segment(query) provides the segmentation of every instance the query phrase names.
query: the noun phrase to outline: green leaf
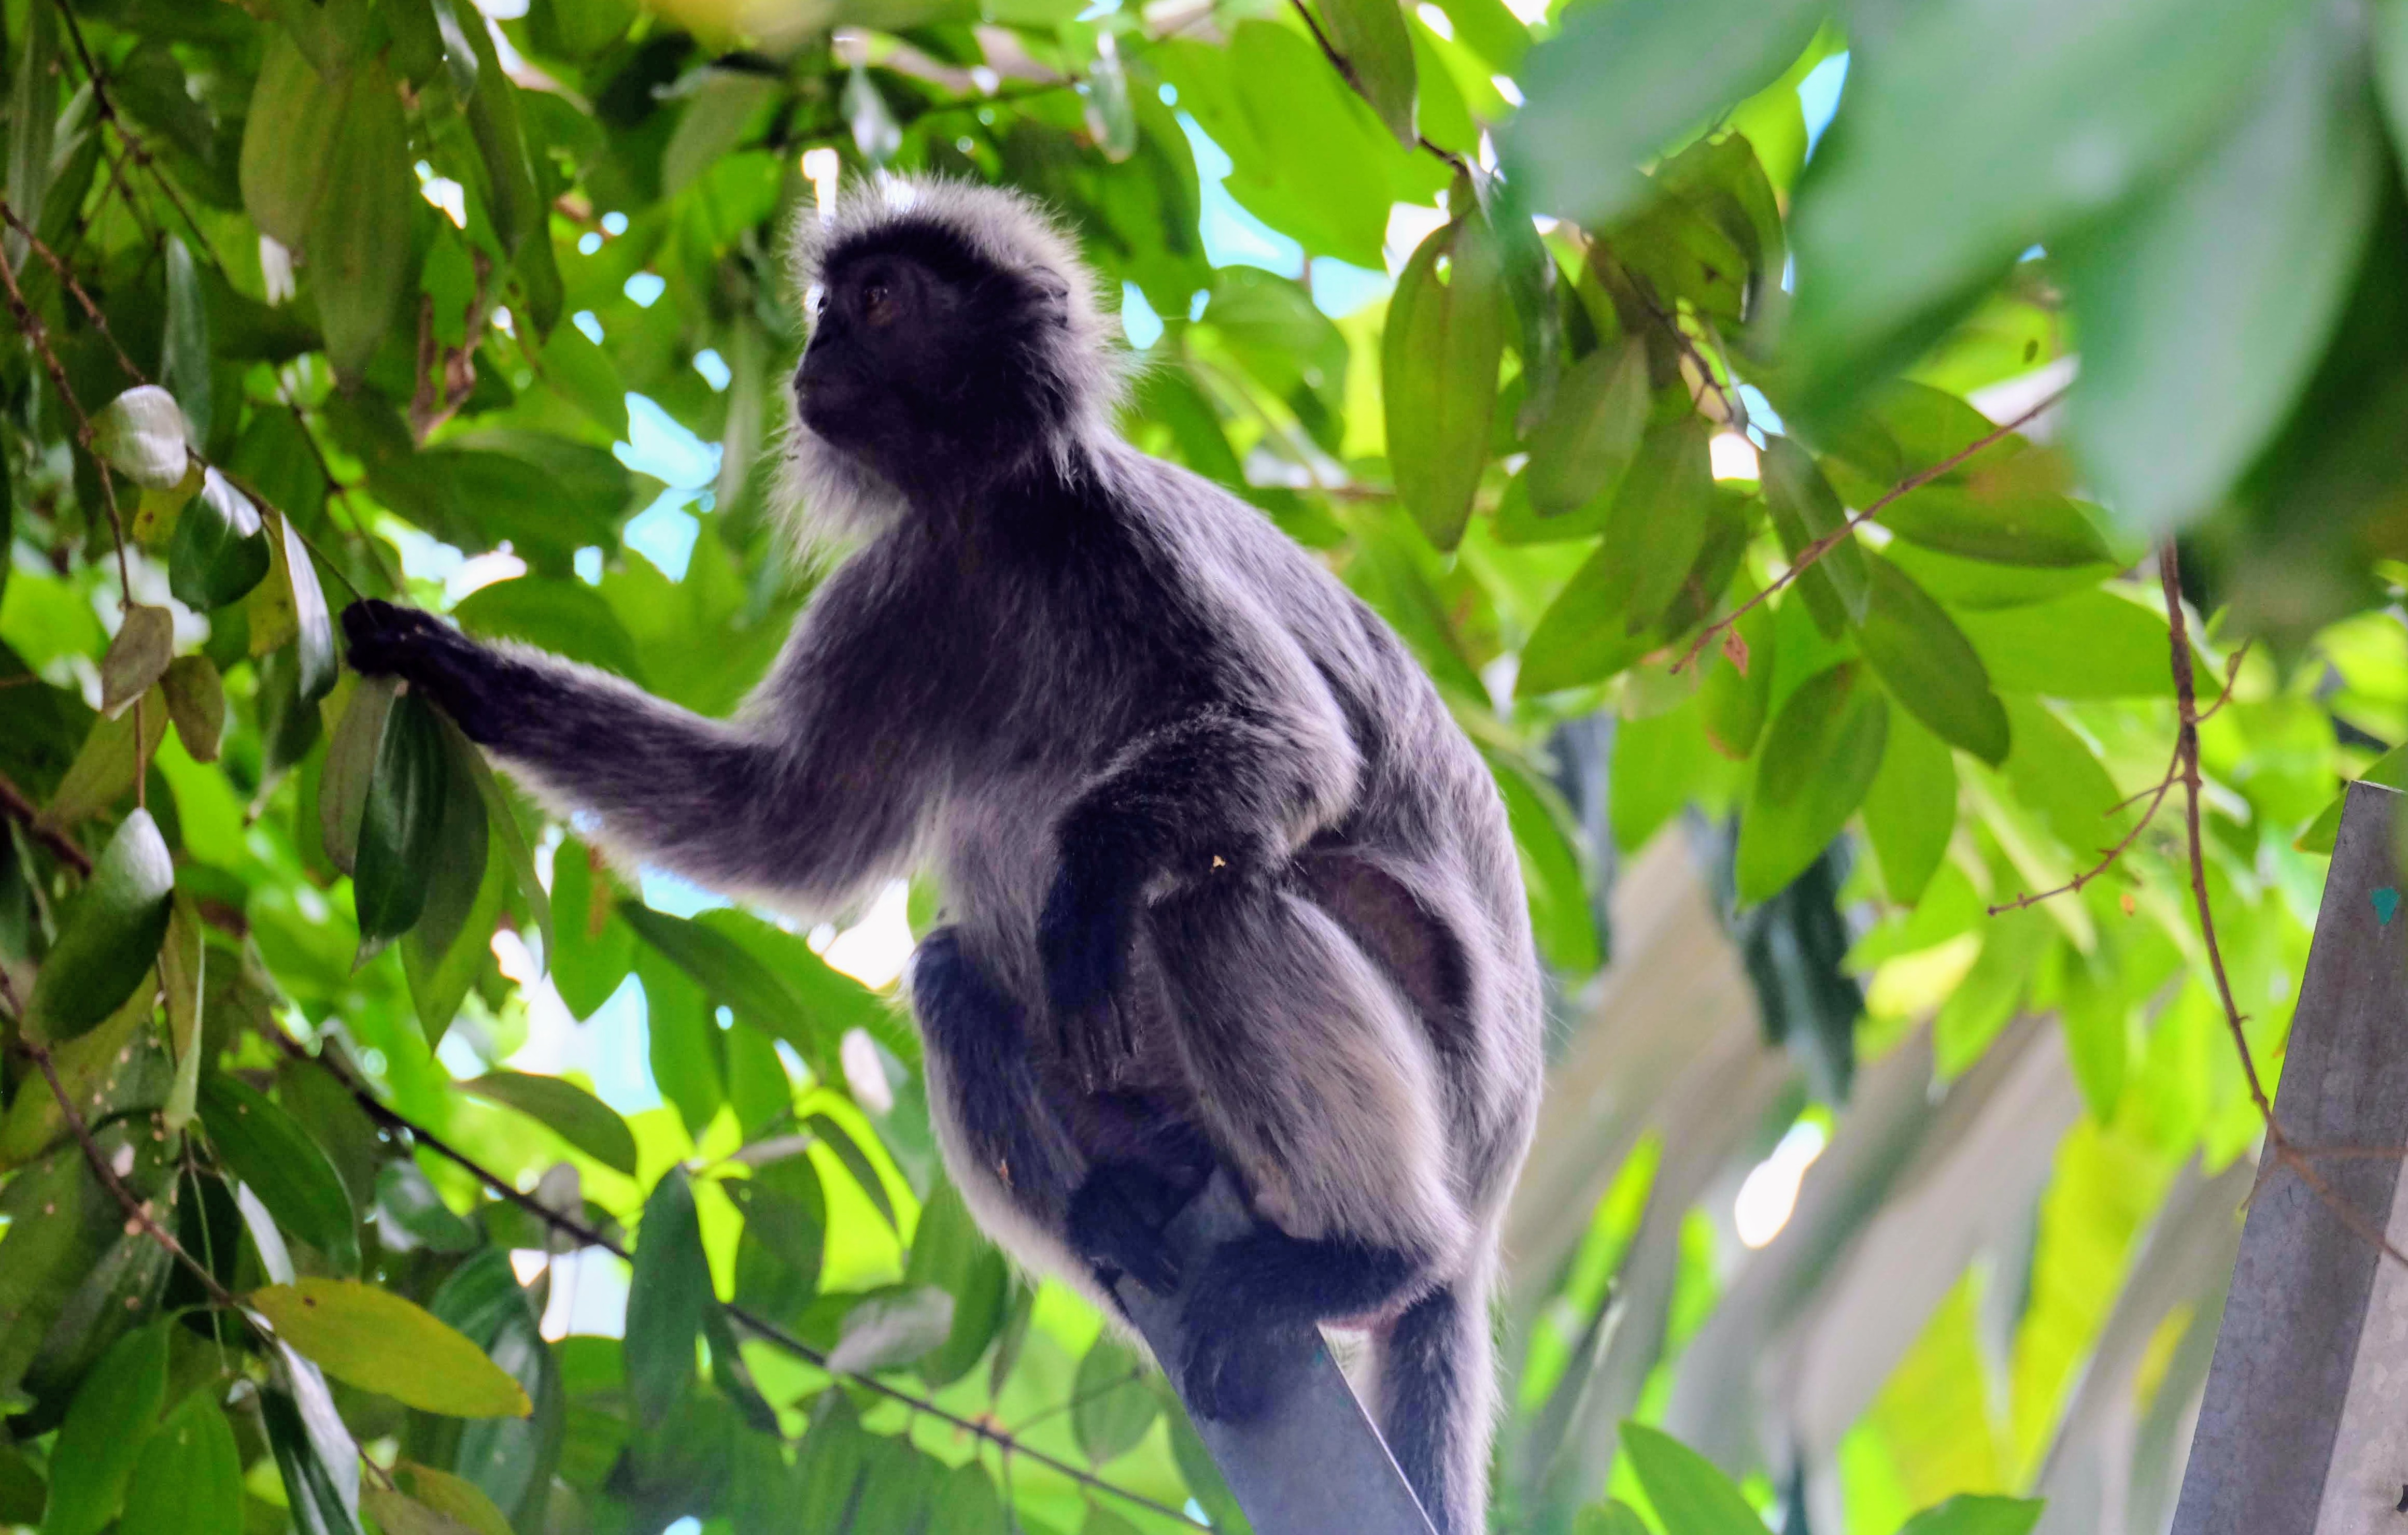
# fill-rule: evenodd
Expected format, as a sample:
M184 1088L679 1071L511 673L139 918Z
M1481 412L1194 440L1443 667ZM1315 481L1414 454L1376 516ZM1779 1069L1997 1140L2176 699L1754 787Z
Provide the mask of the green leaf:
M2345 786L2294 841L2296 850L2329 856L2333 851L2348 794ZM2408 790L2408 744L2386 752L2358 775L2358 781L2400 790Z
M405 1159L387 1162L377 1176L376 1209L385 1227L386 1245L403 1250L413 1243L439 1253L459 1254L474 1250L482 1241L477 1229L446 1204L423 1171L412 1161ZM407 1241L395 1238L395 1229L406 1235Z
M190 1393L149 1440L128 1483L121 1530L174 1530L183 1535L242 1535L242 1466L233 1431L208 1388Z
M124 606L121 625L101 664L103 713L111 718L121 715L160 680L171 660L174 641L173 617L166 609L130 602Z
M1893 539L1882 555L1914 578L1918 584L1951 610L1986 610L2048 601L2079 591L2096 587L2116 576L2121 567L2110 562L2065 567L2040 567L2003 565L1944 553L1901 539Z
M525 1416L533 1410L526 1393L472 1341L403 1297L358 1281L304 1276L289 1285L273 1285L253 1293L249 1303L268 1319L281 1338L328 1373L351 1384L384 1395L422 1411L458 1417Z
M526 1114L549 1126L567 1141L603 1164L633 1178L638 1169L638 1148L633 1133L621 1116L594 1095L560 1078L498 1070L459 1083L460 1090Z
M1578 849L1578 826L1560 792L1511 753L1493 749L1484 753L1503 800L1521 867L1533 931L1541 954L1553 968L1570 977L1593 971L1603 958L1587 864Z
M285 1111L237 1079L214 1071L203 1075L198 1097L202 1121L217 1157L251 1189L280 1226L312 1245L344 1271L356 1270L359 1261L355 1213L350 1195L327 1155Z
M21 220L37 231L45 224L44 208L53 177L59 80L56 13L27 11L22 36L13 40L14 55L10 94L6 196ZM0 255L13 271L25 268L32 250L24 236L12 228L0 235Z
M572 837L561 840L554 852L550 899L553 926L546 931L547 969L564 1001L580 1020L590 1016L621 986L634 964L634 933L615 913L611 880L597 853Z
M1634 1510L1619 1499L1609 1499L1581 1511L1573 1522L1572 1535L1649 1535L1648 1526Z
M940 1177L923 1205L904 1278L907 1284L930 1284L944 1289L953 1299L952 1328L946 1341L919 1362L922 1377L930 1386L941 1388L963 1377L977 1364L1002 1324L1009 1290L1009 1276L1000 1254L978 1228L957 1189Z
M2161 609L2125 595L2119 586L2078 592L2055 601L1990 611L1958 613L1956 622L1984 663L1994 686L2003 694L2039 694L2065 699L2088 699L2172 696L2170 630ZM2202 702L2213 688L2214 672L2201 664Z
M1776 623L1771 610L1762 603L1737 617L1715 653L1700 658L1703 674L1699 681L1700 721L1710 743L1726 756L1743 761L1752 754L1768 714L1777 662Z
M416 274L409 229L416 191L411 179L407 125L394 83L380 60L353 65L344 109L334 124L324 153L323 184L306 237L310 285L317 300L328 360L341 376L351 377L364 368L393 325L399 300Z
M806 1117L805 1126L821 1140L850 1173L890 1227L899 1232L900 1223L882 1176L850 1131L839 1122L824 1112L815 1112Z
M2114 563L2110 550L2089 520L2062 493L2067 470L2057 453L2032 448L2022 437L2009 434L1882 507L1879 521L1900 538L1954 555L2008 565L2056 567ZM1866 508L1910 479L1950 462L1998 431L1993 423L1967 402L1928 386L1901 382L1887 387L1832 438L1823 462L1840 494Z
M150 971L167 930L175 875L172 858L155 822L146 811L136 810L119 826L94 863L93 875L64 914L60 935L37 974L29 1007L45 1039L54 1042L76 1039L123 1006Z
M1416 69L1411 37L1397 0L1316 0L1324 31L1351 75L1351 80L1402 147L1412 151L1418 143L1415 118Z
M431 1046L439 1043L478 976L492 963L491 943L511 879L504 857L495 856L485 801L474 790L474 769L481 764L474 747L440 714L432 715L447 762L439 825L430 860L418 870L425 891L420 917L400 938L398 948L408 987L421 1027Z
M365 951L407 931L420 919L428 897L428 871L438 848L451 781L448 755L435 713L420 695L405 691L394 697L385 720L362 811L354 882L354 904Z
M1627 343L1596 351L1567 372L1559 382L1552 408L1531 436L1525 484L1532 511L1541 519L1565 515L1613 492L1637 453L1647 424L1650 401L1646 351L1643 346Z
M453 615L465 631L479 638L522 641L569 659L595 666L639 683L645 681L633 640L602 594L580 581L523 577L482 586L454 608ZM581 336L572 325L556 333L552 345L558 346L564 337Z
M1636 1476L1669 1535L1763 1535L1766 1527L1736 1485L1708 1459L1660 1431L1627 1420L1621 1427L1622 1444Z
M501 65L482 15L471 7L466 17L459 16L459 0L433 0L445 37L447 62L465 71L467 60L458 58L458 45L464 39L474 61L474 85L463 105L484 174L480 189L504 252L520 257L523 275L534 246L549 256L549 240L544 237L547 214L534 181L521 119L518 88ZM538 312L532 315L538 332L549 332L556 316Z
M480 1488L465 1479L427 1466L406 1462L396 1467L396 1477L403 1489L417 1502L476 1535L511 1535L511 1528L507 1518Z
M725 1100L724 1044L713 1004L684 968L651 945L642 945L634 954L634 969L640 981L646 1006L648 1060L652 1078L665 1098L675 1106L691 1137L702 1138Z
M354 872L363 817L387 722L399 684L394 678L356 677L328 746L319 783L322 846L334 866L346 874Z
M695 921L660 913L634 900L621 900L616 910L639 936L680 966L710 997L772 1037L787 1040L808 1060L826 1060L832 1041L822 1039L802 1004L782 982L740 944L714 928Z
M824 1194L810 1156L797 1154L777 1158L755 1169L748 1179L727 1181L721 1185L744 1216L745 1227L738 1244L736 1261L736 1299L738 1304L776 1318L796 1315L818 1291L827 1225Z
M1827 7L1811 0L1627 0L1570 13L1558 36L1533 50L1516 76L1526 98L1503 136L1500 151L1512 171L1534 183L1533 205L1600 224L1641 203L1649 186L1637 168L1682 136L1773 81L1805 48L1825 18Z
M1740 830L1736 864L1738 894L1750 904L1774 896L1812 864L1863 800L1884 754L1890 710L1860 663L1843 662L1812 677L1784 701L1763 740Z
M2129 1004L2116 982L2120 979L2111 965L2097 965L2069 941L2057 944L2055 954L2059 968L2057 1011L2072 1071L2093 1117L2102 1126L2113 1120L2124 1089L2128 1069Z
M2008 703L2016 746L2002 771L2017 800L2042 817L2052 833L2071 854L2077 867L2087 867L2119 839L2129 820L2123 796L2093 750L2045 704L2035 698L2016 697Z
M164 236L166 309L161 372L162 383L177 399L198 441L208 441L214 418L210 371L211 349L208 313L191 251L179 237L171 232Z
M943 1344L953 1329L954 1303L952 1296L936 1286L896 1286L866 1297L846 1314L836 1347L828 1356L827 1368L831 1372L869 1374L910 1364Z
M278 611L277 624L295 638L296 683L298 696L305 704L322 698L333 689L338 674L331 616L307 543L283 516L269 517L271 575L252 595L253 607L265 595ZM253 655L260 655L261 622L255 611L252 621Z
M954 1467L937 1486L926 1535L984 1535L1008 1527L1007 1514L993 1482L983 1466L974 1461Z
M1094 1464L1102 1465L1135 1448L1152 1426L1159 1411L1159 1400L1145 1380L1142 1364L1135 1350L1106 1331L1082 1356L1072 1386L1072 1421L1080 1447Z
M162 692L167 713L187 753L199 763L215 763L221 751L226 717L226 703L222 678L215 665L203 655L182 656L171 662L162 679Z
M624 1348L629 1394L638 1422L657 1427L683 1394L695 1372L696 1345L705 1309L716 1302L691 1185L682 1167L671 1167L646 1199L634 1258L626 1312Z
M247 117L238 167L242 201L262 233L291 249L305 246L324 184L326 161L339 122L349 109L350 79L346 74L331 83L322 78L283 28L269 28Z
M1899 1535L2029 1535L2044 1509L2042 1500L1961 1494L1916 1513L1900 1528Z
M1683 587L1708 534L1716 495L1711 476L1707 432L1701 419L1686 416L1651 427L1620 487L1596 552L1570 581L1537 625L1524 652L1516 690L1526 697L1600 679L1627 666L1661 642L1653 627Z
M1908 713L1891 713L1881 762L1862 806L1865 828L1880 864L1885 887L1894 903L1915 906L1944 858L1956 824L1957 786L1955 764L1948 746Z
M1839 532L1847 524L1847 511L1816 462L1790 438L1773 437L1760 456L1761 482L1770 517L1787 558L1795 562L1806 548ZM1835 542L1794 581L1817 626L1827 638L1837 638L1851 623L1864 616L1870 581L1864 550L1852 536Z
M364 1490L361 1502L365 1510L374 1517L384 1535L474 1535L470 1528L394 1490L373 1486Z
M2361 85L2364 42L2340 15L2313 10L2280 50L2261 88L2214 146L2179 175L2100 228L2069 244L2067 264L2083 357L2071 413L2076 441L2097 494L2137 529L2164 530L2213 509L2289 414L2339 320L2389 169L2372 104Z
M186 423L173 395L155 385L144 384L122 392L93 419L94 451L119 471L145 489L167 490L182 482L188 471Z
M357 1448L336 1411L319 1369L280 1343L275 1350L272 1384L258 1396L261 1420L286 1494L286 1500L297 1535L360 1535L357 1518L359 1459Z
M1917 354L2034 241L2045 242L2148 190L2200 146L2278 51L2281 32L2307 14L2286 0L2140 0L2104 9L2087 0L2041 0L2019 7L1941 6L1902 11L1873 64L1849 79L1846 131L1817 152L1794 225L1799 288L1784 344L1798 360L1799 398L1828 411Z
M451 748L455 775L463 775L475 787L486 812L490 838L529 913L535 918L547 956L553 952L555 939L551 899L540 880L532 850L509 797L483 758L448 717L442 721L446 739Z
M95 1535L121 1513L129 1480L157 1426L166 1389L168 1341L166 1324L155 1323L122 1336L91 1370L76 1393L55 1443L50 1461L50 1499L43 1528L47 1535Z
M1891 696L1942 739L1995 766L2006 759L2010 739L2007 713L1991 687L1980 657L1947 613L1898 567L1876 557L1869 561L1871 575L1867 610L1856 630L1857 647Z
M523 1523L532 1509L540 1510L562 1447L566 1405L561 1369L538 1329L538 1318L504 1252L487 1245L465 1258L430 1301L428 1310L484 1349L501 1370L516 1381L534 1403L534 1415L524 1418L500 1417L467 1420L461 1425L457 1451L451 1456L451 1469L483 1492L496 1507ZM413 1496L426 1497L423 1485L412 1483Z
M1461 537L1486 457L1506 329L1506 302L1500 266L1491 238L1478 221L1458 221L1432 233L1414 252L1398 278L1383 337L1383 382L1389 459L1398 495L1432 542L1442 550L1454 548Z
M163 701L155 707L147 700L143 709L132 710L113 720L96 719L57 785L40 821L45 827L69 829L108 810L134 789L136 760L151 761L170 721Z
M628 438L629 431L625 389L608 355L574 324L554 329L539 353L542 379L619 440Z
M178 520L169 549L170 590L178 600L198 612L208 612L243 598L268 575L272 563L268 536L256 506L212 466L204 471L202 492L186 504Z

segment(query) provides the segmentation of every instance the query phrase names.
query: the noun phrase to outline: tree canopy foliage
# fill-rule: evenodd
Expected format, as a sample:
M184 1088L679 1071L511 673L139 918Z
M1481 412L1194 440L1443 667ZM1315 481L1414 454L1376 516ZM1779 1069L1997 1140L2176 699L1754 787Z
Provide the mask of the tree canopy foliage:
M1234 491L1317 552L1405 637L1496 771L1553 983L1561 1104L1514 1214L1498 1528L1752 1535L1776 1505L1852 1535L2025 1530L2049 1493L2067 1528L2157 1528L2206 1368L2250 1157L2290 1155L2266 1115L2344 778L2407 782L2408 3L1857 0L6 0L0 545L0 1528L337 1534L1242 1529L1176 1398L1078 1300L1010 1271L942 1178L891 954L940 897L917 883L840 935L801 932L598 855L516 794L423 700L344 672L332 614L355 595L401 597L724 714L764 670L822 567L781 548L768 468L801 329L784 241L847 179L888 168L1011 182L1062 212L1143 352L1125 431ZM1692 846L1751 993L1739 1056L1706 1018L1647 1011L1627 977L1678 948L1663 922L1609 922L1618 874L1660 896L1666 838Z

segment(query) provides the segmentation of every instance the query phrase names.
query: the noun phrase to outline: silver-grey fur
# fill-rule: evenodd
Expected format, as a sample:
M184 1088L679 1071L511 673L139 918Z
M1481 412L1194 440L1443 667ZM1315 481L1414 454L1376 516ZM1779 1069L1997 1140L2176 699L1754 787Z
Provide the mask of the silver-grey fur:
M1111 428L1122 371L1070 240L1027 198L969 184L890 180L854 189L836 221L799 241L797 281L833 295L799 376L784 468L806 527L853 545L813 596L772 674L734 723L702 720L557 658L477 647L421 616L365 604L345 616L356 666L416 678L518 777L556 804L591 813L618 854L786 910L832 911L924 861L940 875L947 923L915 955L910 983L939 1136L952 1175L989 1233L1024 1262L1100 1297L1095 1269L1157 1273L1145 1234L1216 1165L1239 1181L1264 1224L1259 1239L1215 1257L1204 1348L1173 1367L1205 1410L1243 1411L1246 1328L1352 1322L1370 1331L1375 1414L1445 1535L1482 1529L1494 1388L1486 1311L1501 1211L1528 1140L1540 1082L1540 985L1513 843L1489 771L1388 627L1252 508L1199 477L1136 452Z

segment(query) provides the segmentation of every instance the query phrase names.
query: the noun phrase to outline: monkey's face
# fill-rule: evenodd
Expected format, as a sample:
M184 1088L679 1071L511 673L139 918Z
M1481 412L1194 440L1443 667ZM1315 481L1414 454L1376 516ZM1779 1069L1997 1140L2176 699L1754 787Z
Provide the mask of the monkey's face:
M924 449L957 418L971 372L962 355L968 294L957 280L904 252L862 253L830 270L821 294L810 342L795 381L803 420L813 432L837 446L874 457Z

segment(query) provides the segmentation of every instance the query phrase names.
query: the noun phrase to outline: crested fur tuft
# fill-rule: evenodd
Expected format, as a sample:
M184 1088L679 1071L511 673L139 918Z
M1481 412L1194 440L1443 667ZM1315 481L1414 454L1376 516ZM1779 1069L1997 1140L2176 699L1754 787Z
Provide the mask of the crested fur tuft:
M1068 402L1067 421L1043 449L1065 472L1075 472L1079 445L1108 435L1127 383L1126 351L1116 344L1117 330L1098 302L1093 274L1080 256L1075 240L1042 203L1019 191L959 179L880 174L846 186L830 218L807 208L797 219L790 241L790 277L806 310L825 269L848 251L915 226L949 237L976 258L1004 272L1049 278L1063 290L1063 322L1031 347L1032 387ZM821 438L804 422L789 389L780 501L797 548L867 536L902 512L902 495L867 466Z

